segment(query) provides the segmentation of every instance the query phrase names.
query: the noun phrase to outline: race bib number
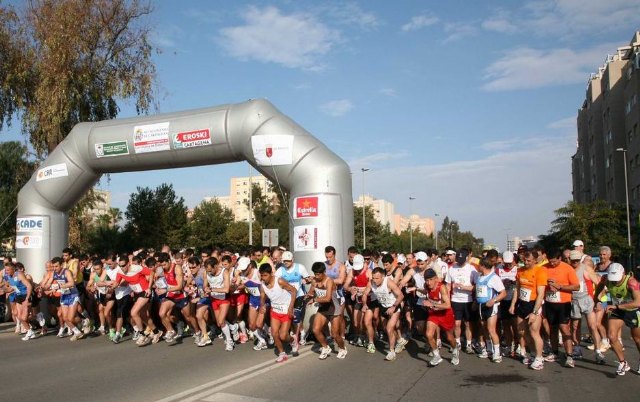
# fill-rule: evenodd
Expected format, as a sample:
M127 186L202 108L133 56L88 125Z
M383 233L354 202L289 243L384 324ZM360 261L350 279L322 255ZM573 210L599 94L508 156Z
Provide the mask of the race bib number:
M560 293L561 292L553 291L546 291L545 294L545 301L552 303L559 303L561 302Z
M272 304L271 306L273 311L279 314L287 314L288 312L288 306L280 304Z
M260 295L260 291L258 287L247 287L247 292L252 296L259 297Z
M476 297L479 298L487 298L489 294L489 291L488 286L484 285L479 285L477 286L476 287Z
M586 282L582 281L581 280L580 285L579 292L585 292L587 291L586 286Z
M531 289L523 288L521 286L519 293L519 299L522 301L526 302L530 302L531 300L532 291Z
M211 292L211 295L214 299L223 300L226 298L226 294L224 293L215 292Z
M139 293L142 292L142 288L140 284L130 284L130 286L131 290L135 293Z
M327 293L326 289L322 289L316 288L315 291L315 296L319 298L323 298L325 297Z
M156 288L160 289L164 289L168 288L168 285L165 278L163 276L155 281Z

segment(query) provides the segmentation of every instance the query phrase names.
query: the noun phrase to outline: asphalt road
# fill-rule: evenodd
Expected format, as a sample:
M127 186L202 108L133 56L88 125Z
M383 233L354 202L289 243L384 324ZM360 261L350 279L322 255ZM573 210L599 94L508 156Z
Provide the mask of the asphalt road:
M422 401L432 398L444 400L537 401L590 401L597 400L640 401L639 355L625 331L627 358L632 364L632 371L622 378L615 375L615 357L611 351L607 352L607 366L594 365L592 352L585 351L585 360L577 361L574 369L563 368L559 363L546 363L544 371L534 371L507 357L500 365L469 355L462 354L460 366L454 367L449 362L450 354L444 351L445 362L434 368L427 367L428 357L421 351L422 343L411 342L394 363L384 361L384 353L367 354L363 348L350 347L347 358L339 361L334 354L325 361L318 360L315 348L304 346L298 357L290 358L285 364L276 364L273 350L255 352L248 344L240 345L232 352L225 352L223 343L218 340L207 348L197 348L189 337L181 344L169 346L164 343L140 348L128 339L117 346L100 336L74 342L51 335L24 343L4 325L0 327L0 401L60 400L71 399L75 401L267 401Z

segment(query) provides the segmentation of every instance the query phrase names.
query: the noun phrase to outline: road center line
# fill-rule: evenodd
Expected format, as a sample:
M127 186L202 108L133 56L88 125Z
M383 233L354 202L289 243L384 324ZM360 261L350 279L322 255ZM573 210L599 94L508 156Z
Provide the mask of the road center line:
M311 346L309 346L301 353L298 357L292 358L283 363L276 363L274 359L250 367L228 375L218 379L192 388L162 399L155 402L190 401L196 401L216 393L223 389L254 377L263 373L282 366L300 359L312 353ZM206 390L195 395L193 393ZM190 394L191 396L187 398Z

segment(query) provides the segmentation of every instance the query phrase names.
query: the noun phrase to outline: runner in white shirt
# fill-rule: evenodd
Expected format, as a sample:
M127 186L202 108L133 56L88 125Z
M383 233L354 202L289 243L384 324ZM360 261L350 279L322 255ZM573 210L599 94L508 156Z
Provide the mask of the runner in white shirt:
M464 249L460 249L456 256L456 263L450 267L445 278L445 282L451 293L451 301L455 319L455 326L454 333L457 345L460 349L461 343L462 324L464 321L465 329L466 346L465 353L473 353L472 344L472 333L470 323L472 312L473 292L475 282L478 276L478 271L468 262L469 252Z
M499 308L499 331L502 335L506 346L505 355L507 354L511 357L515 357L516 345L518 333L516 315L509 312L511 302L513 298L516 285L516 279L518 267L514 260L514 253L510 251L504 251L502 258L503 262L496 267L496 272L502 281L507 293Z

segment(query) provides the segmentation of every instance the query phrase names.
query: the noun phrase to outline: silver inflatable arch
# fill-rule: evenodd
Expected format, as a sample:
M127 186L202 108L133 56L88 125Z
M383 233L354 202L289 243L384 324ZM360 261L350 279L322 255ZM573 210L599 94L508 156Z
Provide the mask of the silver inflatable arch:
M50 155L19 193L16 245L18 260L24 263L37 282L44 276L46 260L58 255L67 246L68 230L67 212L98 180L102 174L207 165L246 161L274 183L278 182L291 196L290 244L295 260L310 268L314 261L324 261L324 247L333 244L339 257L346 255L347 247L353 243L353 209L351 175L348 165L327 147L265 100L252 100L244 103L151 116L78 124ZM206 186L207 177L202 177L202 185Z

